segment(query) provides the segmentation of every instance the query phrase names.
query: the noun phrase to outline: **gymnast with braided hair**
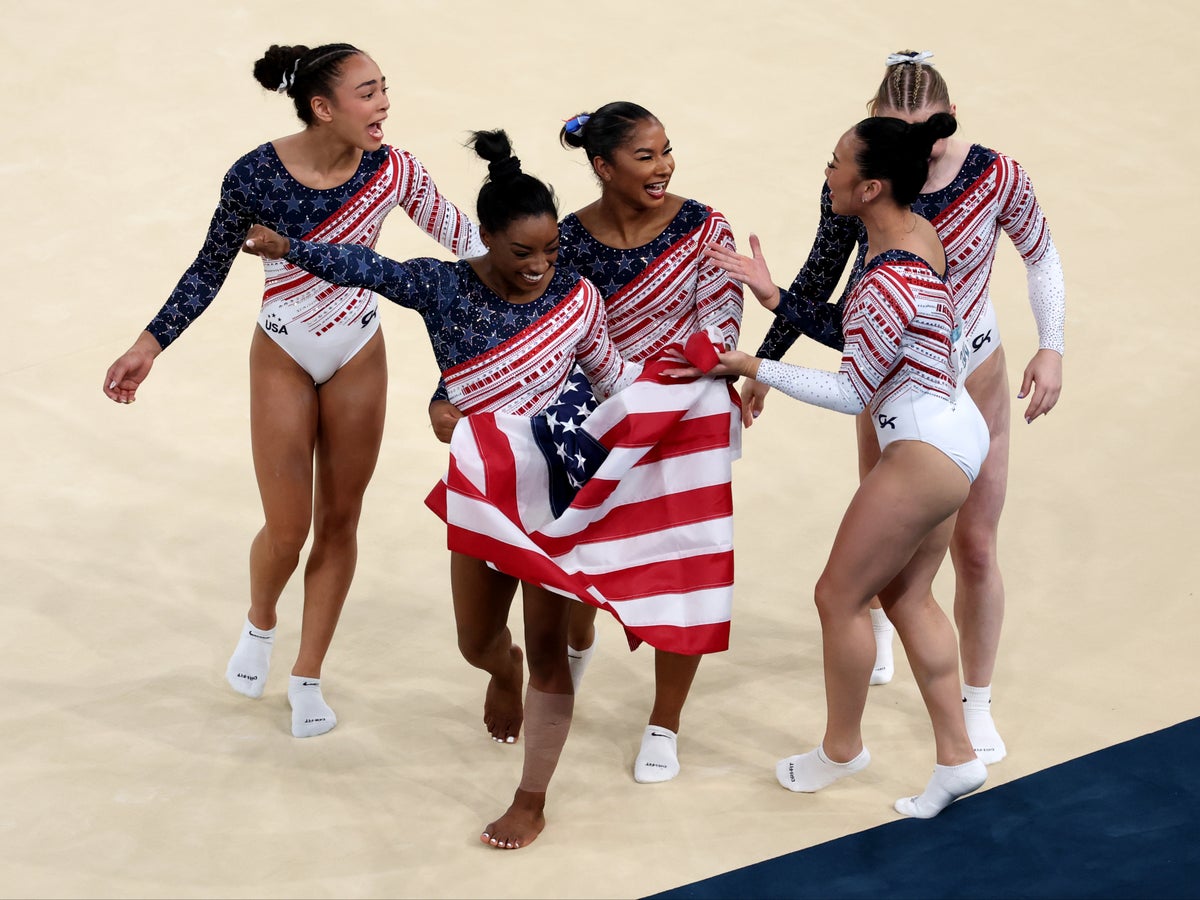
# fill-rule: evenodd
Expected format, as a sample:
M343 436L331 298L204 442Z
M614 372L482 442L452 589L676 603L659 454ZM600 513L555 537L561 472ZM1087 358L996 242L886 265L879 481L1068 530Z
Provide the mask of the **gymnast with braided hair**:
M812 793L864 769L871 760L860 729L875 655L868 606L877 595L903 641L934 728L935 770L922 794L896 800L895 809L905 815L927 819L984 783L987 768L977 757L965 728L958 688L958 655L953 629L932 595L932 582L947 549L955 513L966 499L988 451L987 425L963 385L966 368L963 327L946 278L946 255L933 225L910 209L928 175L928 162L933 143L954 133L956 121L944 112L915 125L890 117L865 118L841 137L825 172L832 212L860 219L866 230L870 250L861 275L843 306L844 351L840 370L832 373L727 351L712 374L750 377L805 402L852 415L867 412L882 450L878 461L863 478L844 515L814 594L822 629L827 718L823 739L814 750L780 760L775 773L783 788ZM697 369L677 369L676 375L696 377Z

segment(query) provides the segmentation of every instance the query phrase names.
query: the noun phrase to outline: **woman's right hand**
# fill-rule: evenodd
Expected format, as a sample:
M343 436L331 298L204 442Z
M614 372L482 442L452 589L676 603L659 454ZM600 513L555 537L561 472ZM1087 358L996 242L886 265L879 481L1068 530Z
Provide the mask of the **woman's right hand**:
M744 427L749 428L761 413L764 407L766 395L770 388L758 380L751 378L745 378L741 387L742 419Z
M290 248L290 240L271 229L259 224L254 224L249 230L242 247L242 252L270 259L279 259L285 257Z
M464 415L459 409L447 400L434 400L429 405L428 412L433 430L439 441L449 444L456 424Z
M780 303L780 292L772 279L757 235L751 234L748 239L753 257L740 254L719 243L708 243L705 248L705 256L711 261L728 272L732 278L749 287L761 305L772 312Z
M135 401L137 389L148 375L155 359L163 350L153 335L144 331L138 338L134 345L111 365L106 374L103 387L104 394L117 403L128 404Z

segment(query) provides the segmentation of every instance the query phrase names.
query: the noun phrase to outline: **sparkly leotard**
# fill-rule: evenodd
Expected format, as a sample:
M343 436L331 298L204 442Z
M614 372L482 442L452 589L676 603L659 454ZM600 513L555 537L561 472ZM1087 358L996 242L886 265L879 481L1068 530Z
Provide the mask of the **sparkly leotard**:
M1024 169L1010 157L973 144L956 178L944 189L920 195L911 208L933 224L945 247L951 292L962 316L971 354L970 369L974 369L1000 344L988 288L1001 229L1009 235L1026 265L1030 303L1038 327L1040 347L1064 351L1065 290L1060 262L1047 225ZM867 251L865 229L857 219L833 214L826 184L821 195L821 219L813 249L789 291L782 291L775 319L757 355L779 360L801 333L832 347L841 348L841 310L859 278ZM836 304L827 303L857 243L858 249L845 291Z
M373 290L422 316L451 401L465 413L496 412L527 416L540 412L559 396L576 362L602 396L608 396L635 380L642 366L625 364L607 332L601 298L594 286L569 269L557 266L543 295L527 303L505 302L481 281L469 261L449 262L426 258L400 262L386 258L363 246L291 241L287 260L332 283Z
M857 414L869 406L881 449L898 440L917 440L933 445L950 457L973 482L988 451L989 439L986 423L963 387L967 360L961 320L945 279L937 275L924 260L906 251L891 250L872 258L846 301L844 326L845 344L841 368L835 373L764 359L758 370L758 380L803 401L849 414Z
M626 360L646 361L673 344L680 344L696 331L714 328L727 348L736 348L742 312L742 288L724 270L705 259L702 252L706 243L717 242L734 249L733 233L724 215L690 198L658 237L641 247L623 250L597 242L572 212L560 222L558 265L572 268L593 283L603 296L610 335ZM447 399L444 385L440 385L433 399ZM575 378L572 391L583 387L580 378Z
M729 349L736 347L742 312L742 291L740 285L702 255L706 243L717 242L734 249L733 233L724 215L690 198L659 236L647 244L630 250L611 247L596 241L572 212L560 224L560 264L570 266L594 283L604 297L611 335L627 359L646 360L671 344L681 342L690 334L713 326Z
M400 205L419 226L458 256L476 256L485 252L476 226L440 194L425 169L412 154L387 146L363 154L355 175L343 185L326 190L308 188L296 181L286 169L270 142L241 157L224 176L219 202L201 250L147 329L165 349L208 307L223 284L251 224L262 223L289 237L375 246L384 216ZM361 348L378 327L375 299L369 291L327 284L280 260L265 260L266 282L259 325L306 369L316 383L322 383Z

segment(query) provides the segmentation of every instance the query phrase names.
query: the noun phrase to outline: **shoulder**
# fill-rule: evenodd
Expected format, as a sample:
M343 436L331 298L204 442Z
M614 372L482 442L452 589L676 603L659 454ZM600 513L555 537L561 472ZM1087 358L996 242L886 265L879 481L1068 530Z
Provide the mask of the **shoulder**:
M688 204L695 204L703 214L703 239L707 241L712 240L734 242L733 230L727 218L722 212L693 200L689 200ZM688 209L686 203L684 210Z
M227 175L233 176L255 175L267 171L282 169L282 163L272 143L266 142L239 157L228 169Z
M457 260L449 261L431 257L419 257L401 261L385 257L379 257L396 269L404 271L419 281L431 285L444 284L450 282L458 283L469 271L466 260Z
M990 169L1004 174L1023 175L1025 171L1019 162L1013 157L997 150L979 145L973 145L971 158L977 160L980 167L984 169Z
M385 144L379 148L364 155L364 162L370 160L372 169L376 169L386 164L390 164L396 167L399 171L409 175L415 174L424 175L427 171L418 158L412 152Z
M559 223L559 230L560 244L567 243L573 243L586 233L578 216L576 213L568 213Z
M582 256L586 256L591 252L587 249L597 242L577 213L570 213L559 222L559 256L560 264L566 266L573 266Z
M993 165L1002 171L1016 178L1028 178L1027 170L1014 158L1003 153L995 152L995 158Z
M728 228L728 219L723 213L708 205L698 200L688 199L681 210L681 213L686 213L694 205L706 221L717 227L723 226Z
M908 300L913 296L913 282L935 275L927 262L908 252L891 250L882 253L872 258L866 266L859 283L864 291L870 291L889 298Z
M260 195L272 186L283 186L290 178L272 144L267 142L240 156L227 170L222 181L222 194L245 199Z
M601 306L604 300L598 289L588 278L581 276L571 268L565 268L556 271L556 276L561 274L563 278L563 285L566 297L574 300L585 306Z
M598 199L570 214L564 219L564 223L572 221L577 225L580 231L590 236L598 226L598 213L600 202Z

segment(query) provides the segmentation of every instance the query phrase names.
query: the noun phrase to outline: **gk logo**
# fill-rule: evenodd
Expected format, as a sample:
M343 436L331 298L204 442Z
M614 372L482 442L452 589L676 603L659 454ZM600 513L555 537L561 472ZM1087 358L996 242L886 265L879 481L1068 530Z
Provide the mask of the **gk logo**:
M377 316L377 309L373 309L366 313L361 320L361 326L365 327Z
M896 416L886 416L882 414L877 415L879 427L882 428L890 428L894 430L896 427L895 422Z
M982 348L984 344L991 342L991 332L989 329L988 331L978 336L972 340L972 350L977 352Z

